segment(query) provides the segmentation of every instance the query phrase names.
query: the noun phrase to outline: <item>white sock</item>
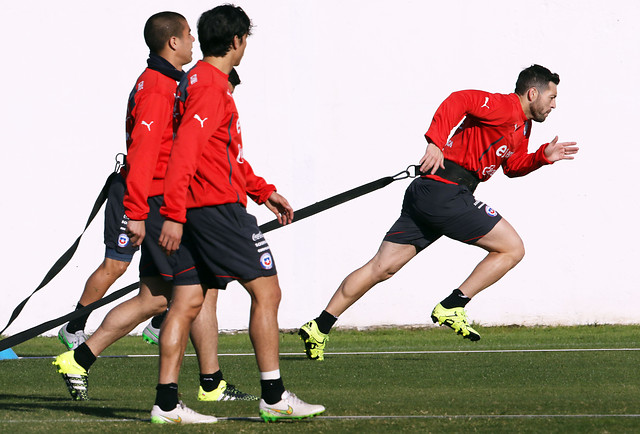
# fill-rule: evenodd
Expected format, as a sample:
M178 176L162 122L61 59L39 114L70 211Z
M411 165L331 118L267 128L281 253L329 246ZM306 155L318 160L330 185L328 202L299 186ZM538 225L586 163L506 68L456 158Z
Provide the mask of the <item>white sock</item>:
M280 378L281 377L279 369L275 370L266 372L260 372L261 381L262 380L276 380Z

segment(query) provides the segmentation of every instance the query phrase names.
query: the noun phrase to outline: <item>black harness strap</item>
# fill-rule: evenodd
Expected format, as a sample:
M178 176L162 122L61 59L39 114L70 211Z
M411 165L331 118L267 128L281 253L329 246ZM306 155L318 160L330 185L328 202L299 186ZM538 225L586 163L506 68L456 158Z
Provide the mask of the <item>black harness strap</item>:
M295 222L384 187L395 181L419 176L419 166L409 166L407 169L393 176L387 176L331 197L301 209L295 212ZM0 351L10 348L74 319L88 314L94 310L120 298L139 287L138 281L78 310L31 328L0 341ZM36 290L15 309L10 320L1 333L14 321L32 295L48 283L70 260L77 248L84 230L70 249L59 259ZM110 183L116 174L115 172L110 175L97 200L85 227L85 231L106 199ZM276 219L259 226L260 230L264 233L281 227Z
M68 249L56 262L47 273L42 281L36 289L14 309L9 321L5 327L0 332L0 334L4 332L17 317L21 312L26 304L32 296L50 282L68 263L77 249L82 236L96 215L107 198L110 185L113 179L118 174L114 172L107 179L102 189L95 202L84 229L73 244Z
M292 223L296 222L341 204L382 188L390 184L395 181L408 178L414 178L419 175L419 166L410 166L405 170L393 176L387 176L336 195L315 203L294 212L294 219ZM280 227L279 220L275 219L260 226L260 230L264 233Z
M440 168L439 166L435 174L436 175L448 180L467 187L472 194L474 192L480 182L480 180L477 175L461 166L449 160L445 160L445 169Z
M82 308L55 319L46 322L11 336L1 341L0 342L0 352L28 340L69 321L88 314L94 310L120 298L139 287L139 281L112 293L101 299Z

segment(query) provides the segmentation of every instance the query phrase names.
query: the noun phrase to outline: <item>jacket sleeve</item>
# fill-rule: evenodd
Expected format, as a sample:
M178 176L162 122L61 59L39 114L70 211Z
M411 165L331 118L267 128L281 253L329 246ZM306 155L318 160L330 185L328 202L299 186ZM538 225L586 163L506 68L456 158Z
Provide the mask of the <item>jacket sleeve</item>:
M515 152L510 158L506 159L502 162L503 173L510 178L524 176L545 165L552 164L545 156L544 152L549 143L544 144L534 153L528 153L527 146L528 138L523 144L518 152Z
M247 160L245 159L242 165L244 172L246 183L246 193L252 200L259 204L263 204L271 195L276 190L275 186L266 182L264 178L255 175L251 166Z
M128 168L126 181L127 187L124 198L124 204L126 215L133 220L146 220L149 209L147 201L153 179L162 142L162 137L172 120L173 99L159 93L153 92L143 95L136 103L136 122L131 133L130 144L127 153L127 164Z
M429 128L425 135L428 141L443 149L453 128L457 126L468 114L488 125L499 125L510 119L512 107L510 103L506 101L507 95L495 94L477 90L464 90L453 93L443 101L436 111Z
M168 164L165 178L164 197L164 203L160 211L163 216L171 220L182 223L186 222L186 204L189 185L198 167L198 162L203 153L205 146L220 124L222 118L224 98L216 93L215 88L208 86L193 86L190 90L184 105L185 109L175 138Z

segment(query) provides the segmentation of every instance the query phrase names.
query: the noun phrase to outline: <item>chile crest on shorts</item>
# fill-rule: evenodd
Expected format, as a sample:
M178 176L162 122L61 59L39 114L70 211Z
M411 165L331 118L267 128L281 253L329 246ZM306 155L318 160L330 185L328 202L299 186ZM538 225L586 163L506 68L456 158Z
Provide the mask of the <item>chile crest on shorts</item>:
M273 261L270 253L266 251L260 258L260 263L262 267L262 268L267 270L272 269L273 265Z
M120 234L118 238L118 246L121 247L126 247L129 242L129 237L125 234Z
M498 215L497 211L487 205L485 208L486 213L491 217L495 217Z

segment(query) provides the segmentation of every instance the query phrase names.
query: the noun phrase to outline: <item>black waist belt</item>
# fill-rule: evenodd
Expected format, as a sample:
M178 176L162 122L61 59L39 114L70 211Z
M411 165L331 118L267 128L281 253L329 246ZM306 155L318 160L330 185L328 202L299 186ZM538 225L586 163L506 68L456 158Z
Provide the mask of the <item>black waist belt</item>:
M472 172L449 160L444 160L445 169L439 168L434 175L467 187L473 193L481 180Z

